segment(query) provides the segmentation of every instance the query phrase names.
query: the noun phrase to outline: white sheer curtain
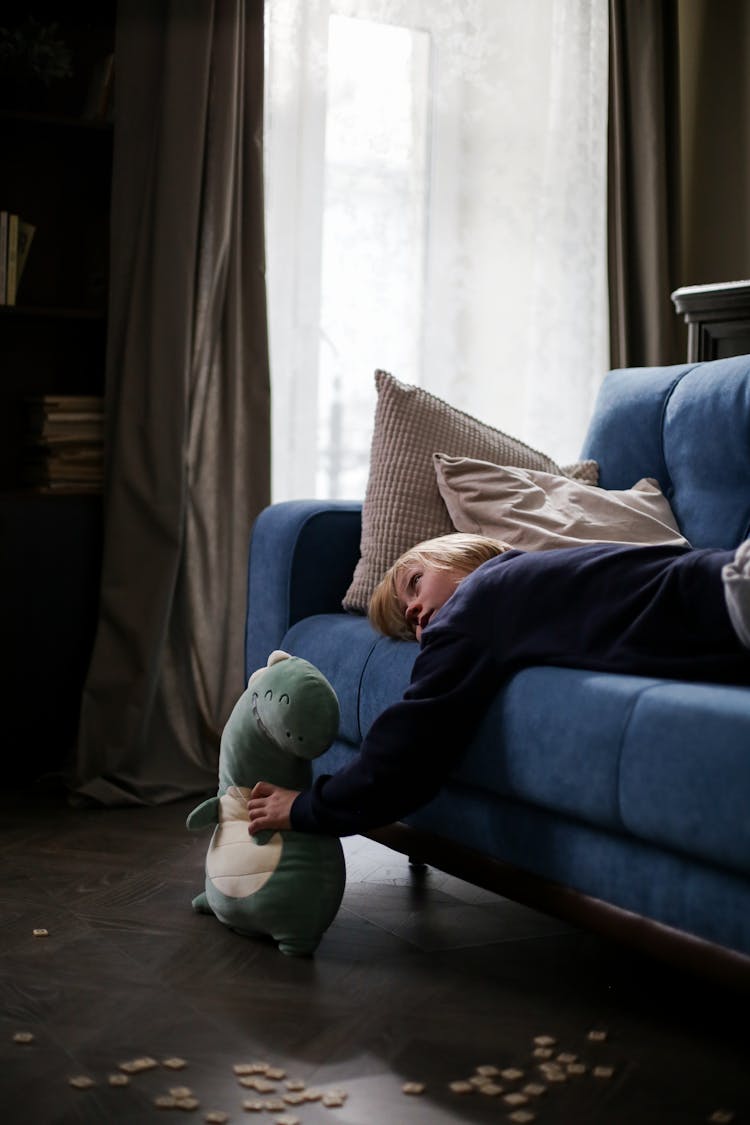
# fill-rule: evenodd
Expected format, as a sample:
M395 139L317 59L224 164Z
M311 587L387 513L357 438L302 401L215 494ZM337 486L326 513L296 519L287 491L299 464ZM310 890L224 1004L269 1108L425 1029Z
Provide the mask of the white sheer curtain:
M576 458L596 390L608 362L606 259L607 0L266 0L266 205L275 499L312 495L354 497L365 494L374 403L373 370L382 366L404 382L416 383L565 462Z

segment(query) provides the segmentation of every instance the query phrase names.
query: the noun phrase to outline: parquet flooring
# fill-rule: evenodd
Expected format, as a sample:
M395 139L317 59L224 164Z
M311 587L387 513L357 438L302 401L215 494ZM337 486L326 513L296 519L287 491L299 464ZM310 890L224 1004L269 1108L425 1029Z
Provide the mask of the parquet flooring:
M575 1053L588 1065L605 1062L615 1066L611 1078L571 1075L525 1106L539 1125L699 1125L718 1109L733 1110L735 1124L750 1123L750 1044L744 1000L435 871L411 872L404 858L364 839L346 840L348 879L344 904L314 959L287 959L270 944L239 937L211 918L192 914L189 901L200 888L208 835L187 833L183 822L194 801L153 809L75 810L55 791L33 788L0 797L2 878L0 942L0 1122L4 1125L202 1121L207 1110L223 1110L232 1122L274 1122L282 1113L242 1111L243 1091L232 1070L233 1063L263 1058L313 1087L346 1090L346 1104L329 1110L316 1101L285 1110L305 1125L441 1125L451 1122L508 1122L513 1108L499 1096L453 1094L447 1083L470 1076L479 1063L524 1069L523 1079L502 1080L506 1093L540 1077L531 1039L540 1033L556 1037L555 1049ZM141 1056L182 1056L189 1065L177 1073L160 1067L135 1075L127 1087L108 1087L107 1078L119 1062ZM188 1085L201 1103L193 1112L156 1109L153 1098L175 1085ZM75 1090L67 1079L82 1073L96 1080L91 1090ZM585 1038L590 1027L607 1029L607 1043L594 1045ZM426 1083L419 1097L401 1093L406 1081ZM12 1041L18 1030L34 1034L29 1045ZM46 938L31 935L40 926L50 931Z

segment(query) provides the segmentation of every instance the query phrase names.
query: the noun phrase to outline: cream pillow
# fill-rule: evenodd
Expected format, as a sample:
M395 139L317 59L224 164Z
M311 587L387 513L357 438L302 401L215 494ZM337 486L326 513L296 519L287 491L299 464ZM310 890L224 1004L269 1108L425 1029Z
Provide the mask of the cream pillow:
M553 473L573 473L596 484L599 471L595 461L585 462L563 469L548 457L504 433L455 408L420 387L403 384L384 371L374 373L378 396L371 449L369 478L363 507L360 559L342 605L347 610L365 613L373 590L386 571L404 551L423 540L455 530L439 492L433 465L433 454L437 449L452 455L487 459Z
M546 471L492 464L485 461L436 453L434 463L439 490L456 530L496 537L522 550L542 550L601 542L643 544L689 545L681 534L669 504L654 479L641 479L629 490L604 490Z

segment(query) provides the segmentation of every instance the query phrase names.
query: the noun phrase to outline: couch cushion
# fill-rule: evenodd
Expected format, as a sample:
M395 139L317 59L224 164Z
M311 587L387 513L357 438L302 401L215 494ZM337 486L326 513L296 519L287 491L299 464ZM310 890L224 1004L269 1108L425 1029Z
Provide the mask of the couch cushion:
M750 791L750 690L741 687L701 684L685 684L664 681L639 694L624 740L620 773L620 808L625 827L639 837L750 874L750 817L747 810Z
M734 547L750 534L750 356L741 356L699 364L612 371L604 380L581 455L598 460L601 486L608 489L629 488L643 476L656 478L670 503L681 531L695 547Z

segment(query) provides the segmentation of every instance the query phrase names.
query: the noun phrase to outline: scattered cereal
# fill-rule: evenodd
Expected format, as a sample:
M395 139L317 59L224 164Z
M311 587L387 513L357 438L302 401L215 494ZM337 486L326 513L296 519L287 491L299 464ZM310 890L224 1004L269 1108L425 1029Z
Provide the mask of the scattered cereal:
M472 1093L475 1088L469 1081L461 1080L450 1082L449 1087L454 1093L463 1094Z
M592 1073L595 1077L600 1078L607 1079L611 1078L614 1073L614 1067L609 1065L598 1065L593 1068Z
M575 1054L570 1052L560 1052L556 1057L556 1061L562 1064L566 1064L575 1063L579 1057Z
M504 1068L500 1073L502 1077L509 1081L513 1081L521 1078L525 1075L523 1071L514 1067Z
M283 1100L286 1104L293 1105L298 1105L303 1104L306 1100L304 1092L290 1091L283 1095Z
M184 1068L187 1064L185 1059L178 1057L171 1057L162 1060L162 1066L174 1070L178 1070Z
M323 1105L328 1108L337 1108L343 1106L345 1103L345 1099L336 1094L330 1093L322 1094L322 1098L321 1100Z
M492 1080L487 1076L475 1074L468 1079L469 1083L474 1087L478 1089L491 1082Z
M548 1035L539 1035L534 1037L533 1041L537 1046L546 1047L554 1046L557 1042L556 1038Z
M498 1096L503 1093L503 1087L488 1080L485 1084L478 1088L478 1092L486 1096Z
M263 1101L264 1109L269 1112L282 1112L285 1108L285 1104L283 1100L279 1098L274 1098Z
M204 1121L212 1125L222 1125L229 1121L229 1115L222 1111L209 1111L204 1117Z
M518 1107L527 1104L528 1100L528 1097L522 1093L518 1092L513 1092L504 1096L504 1100L507 1105Z
M122 1087L128 1085L130 1082L130 1077L124 1073L113 1073L108 1076L108 1084L113 1087Z
M492 1065L480 1065L475 1068L478 1075L492 1077L497 1076L500 1072L496 1066Z
M322 1091L316 1088L306 1088L304 1092L304 1100L308 1102L312 1102L320 1100L322 1097Z
M733 1110L717 1109L706 1119L713 1125L727 1125L734 1120L735 1115Z
M425 1084L418 1082L405 1082L402 1087L402 1093L409 1095L421 1095L425 1089Z
M78 1089L88 1089L95 1085L94 1080L87 1076L83 1075L70 1077L68 1080L71 1086Z
M33 1033L26 1031L19 1031L13 1034L13 1041L19 1044L29 1044L33 1042L35 1037L34 1037Z
M594 1042L603 1042L607 1040L608 1032L603 1029L591 1029L587 1034L587 1040Z
M245 1099L242 1103L243 1110L251 1112L261 1112L264 1108L264 1102L259 1099Z
M553 1083L559 1083L567 1081L567 1074L558 1066L547 1065L546 1067L541 1068L547 1081Z
M254 1089L260 1093L271 1093L276 1091L276 1085L264 1077L256 1074L244 1076L238 1078L239 1084L244 1087Z
M286 1077L286 1073L283 1069L274 1067L265 1067L265 1073L269 1079L280 1080Z
M45 928L35 928L32 932L33 936L38 937L44 937L49 936L49 931Z
M567 1064L566 1069L569 1074L574 1075L581 1075L587 1072L587 1065L581 1062L572 1062Z
M157 1108L164 1109L171 1109L176 1108L177 1100L174 1096L168 1095L161 1095L153 1098L153 1103Z
M530 1097L538 1097L546 1093L547 1087L541 1083L531 1082L522 1088L522 1093L523 1093Z
M544 1059L550 1059L554 1053L553 1049L550 1047L539 1046L534 1049L532 1057Z
M192 1088L185 1086L177 1086L169 1088L169 1094L173 1097L179 1099L190 1098L193 1094Z
M286 1088L291 1091L303 1091L305 1088L305 1082L300 1079L290 1079L285 1082Z
M275 1125L300 1125L300 1119L293 1115L283 1115L276 1119Z
M187 1097L185 1098L176 1099L175 1105L178 1109L191 1111L197 1108L200 1104L197 1098L193 1097Z
M149 1057L140 1057L135 1059L129 1060L118 1064L118 1068L126 1073L131 1074L150 1069L158 1066L158 1062L154 1059Z
M535 1114L526 1110L520 1109L509 1114L509 1119L518 1125L527 1125L535 1119Z

